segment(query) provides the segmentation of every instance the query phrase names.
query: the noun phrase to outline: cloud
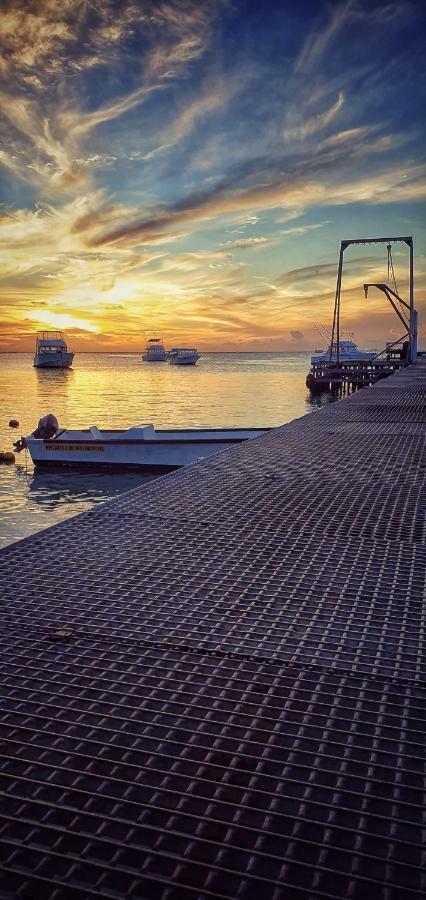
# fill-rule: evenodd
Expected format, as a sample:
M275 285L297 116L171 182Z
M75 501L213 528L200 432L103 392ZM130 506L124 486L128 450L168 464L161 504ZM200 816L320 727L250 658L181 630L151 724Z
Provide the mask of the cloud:
M259 248L268 244L276 243L276 239L269 237L259 236L257 237L242 238L238 240L225 242L221 246L228 250L241 249L250 249Z
M310 231L319 229L326 225L331 224L330 220L319 223L313 224L309 224L298 226L290 227L292 228L282 229L280 232L281 235L288 235L293 234L298 235L302 235Z
M0 162L22 180L41 185L52 193L61 192L69 193L89 186L89 172L85 161L90 155L93 168L112 164L111 154L84 152L84 143L98 125L112 122L137 108L155 92L166 90L172 76L182 75L208 49L214 17L226 7L226 0L216 0L201 10L192 0L171 0L166 4L153 4L148 0L97 0L95 7L84 0L41 0L36 4L23 4L18 0L7 0L0 21L0 111L9 124L9 131L4 131ZM116 82L120 83L120 66L140 76L135 86L89 110L84 109L78 97L78 75L94 67L116 67ZM218 107L223 100L226 86L216 81L216 94L196 99L175 122L170 138L171 145L188 133L202 115ZM129 48L122 52L127 38L137 36L144 46L144 68L141 72L140 58L134 50L133 68L129 67ZM17 133L19 163L14 163L16 140ZM71 69L75 77L64 80Z
M168 0L168 4L154 4L149 0L99 0L94 5L82 0L38 0L37 4L18 0L4 0L0 23L0 44L2 51L3 71L37 88L45 87L46 79L68 70L82 71L98 66L104 66L115 58L116 49L128 38L143 33L147 52L146 71L156 76L167 77L171 65L188 64L203 53L208 42L211 24L219 9L224 7L224 2L213 2L200 11L191 0Z
M354 0L348 0L348 2L335 4L330 9L329 19L325 27L321 30L313 30L306 40L302 49L295 62L294 71L297 74L305 74L310 72L324 54L326 50L342 29L351 19L355 5Z
M142 159L147 161L170 149L183 139L189 135L200 121L209 114L221 109L228 104L239 88L238 82L220 77L207 85L200 95L185 105L181 105L176 112L173 120L159 135L157 145L148 152L143 155Z
M419 139L403 104L413 82L420 109L419 61L400 28L407 2L392 0L370 9L364 0L321 6L310 35L297 39L299 24L275 32L275 16L258 18L247 5L219 0L203 3L192 0L95 0L3 0L0 28L0 110L3 118L0 160L9 207L0 206L0 293L11 334L31 330L36 324L30 313L73 317L60 320L97 346L139 347L142 322L153 322L166 334L191 334L198 343L244 347L274 340L278 330L289 349L310 338L309 316L328 321L334 298L336 263L328 249L345 222L343 236L355 233L361 220L366 230L385 212L372 206L386 204L390 222L400 212L407 224L418 219L409 204L426 197L426 181ZM345 274L345 304L359 320L359 282L370 278L374 262L364 261L356 272L349 262ZM392 66L387 63L389 37L399 48ZM320 265L301 266L305 258ZM333 233L324 228L333 219ZM96 331L83 331L88 322Z
M247 187L243 171L240 185L236 174L226 178L205 192L192 194L168 207L159 206L149 216L122 222L112 229L100 228L87 239L88 246L96 247L115 243L132 246L145 243L154 243L165 234L171 240L175 231L179 231L184 223L187 228L199 220L205 221L226 214L233 214L248 209L252 210L308 208L314 206L360 202L369 203L388 203L406 200L417 200L426 198L426 169L424 165L411 163L383 166L375 173L355 176L351 167L351 159L362 157L362 148L354 146L349 151L344 148L332 152L326 149L323 154L313 153L296 162L283 173L282 167L271 167L263 184L264 171L259 170L258 183Z
M338 98L328 109L309 118L296 127L284 127L283 136L286 141L297 140L302 140L315 134L319 131L324 130L334 119L344 104L344 93L340 91Z

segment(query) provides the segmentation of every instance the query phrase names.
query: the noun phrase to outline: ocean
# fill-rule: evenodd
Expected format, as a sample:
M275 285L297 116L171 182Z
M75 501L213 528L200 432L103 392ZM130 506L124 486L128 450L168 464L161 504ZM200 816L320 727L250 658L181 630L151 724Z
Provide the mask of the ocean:
M33 368L33 353L0 354L0 375L2 387L0 402L0 450L12 449L13 440L32 431L43 414L54 412L61 428L97 427L126 428L143 423L152 423L157 427L247 427L277 426L312 411L320 404L330 401L329 395L311 398L305 384L310 354L303 352L254 352L250 353L204 353L196 367L171 366L167 363L143 363L140 353L77 353L71 370L42 370ZM13 542L50 525L88 509L97 503L131 489L154 477L147 474L111 472L35 471L28 453L21 453L14 464L0 464L0 547ZM20 422L19 428L11 429L8 423L14 417Z

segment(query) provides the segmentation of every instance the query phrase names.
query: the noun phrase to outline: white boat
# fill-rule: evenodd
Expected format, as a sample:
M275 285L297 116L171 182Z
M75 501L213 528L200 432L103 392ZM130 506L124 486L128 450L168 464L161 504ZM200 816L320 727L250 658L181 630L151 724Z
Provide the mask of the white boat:
M36 346L33 367L44 368L67 368L71 366L74 358L74 353L68 349L63 333L59 331L44 331L38 333L36 339Z
M145 348L142 354L142 360L149 362L162 362L167 361L168 355L165 349L161 338L155 337L148 339Z
M335 342L324 351L316 351L317 355L311 356L311 364L317 366L323 363L333 362L337 362L337 350L340 362L348 363L368 360L375 356L377 351L375 350L364 351L359 349L356 343L352 340L340 340L339 342Z
M177 365L195 365L200 357L200 355L195 348L172 348L169 352L169 363Z
M35 438L33 434L25 438L18 450L27 447L35 465L72 466L80 467L93 466L101 467L106 466L131 468L135 467L155 471L171 470L188 464L200 459L210 457L229 447L264 434L269 429L248 428L156 430L152 424L135 426L127 430L99 430L95 425L87 430L60 430L50 439Z

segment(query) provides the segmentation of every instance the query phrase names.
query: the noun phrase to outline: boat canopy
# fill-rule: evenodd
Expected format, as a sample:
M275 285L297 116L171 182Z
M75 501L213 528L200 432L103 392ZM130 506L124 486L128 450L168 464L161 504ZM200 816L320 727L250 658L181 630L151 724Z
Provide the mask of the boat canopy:
M40 348L45 347L55 347L62 348L66 347L66 344L63 333L59 331L45 331L37 333L37 343Z

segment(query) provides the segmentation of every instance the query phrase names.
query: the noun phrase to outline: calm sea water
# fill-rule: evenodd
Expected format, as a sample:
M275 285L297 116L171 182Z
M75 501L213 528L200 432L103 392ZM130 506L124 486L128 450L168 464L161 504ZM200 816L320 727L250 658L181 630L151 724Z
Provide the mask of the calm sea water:
M0 450L11 449L13 440L32 431L42 415L52 411L58 419L60 427L101 427L126 428L136 424L149 422L161 427L276 426L315 409L305 386L306 373L309 367L309 353L205 353L196 367L178 367L163 363L143 363L140 354L76 354L73 370L37 370L32 367L33 354L0 354L0 375L2 387L0 402ZM16 464L0 465L0 547L89 508L95 504L139 485L153 476L130 473L34 472L29 455L23 453L17 456ZM10 418L17 418L21 425L15 432L7 426ZM317 402L328 402L324 397Z

